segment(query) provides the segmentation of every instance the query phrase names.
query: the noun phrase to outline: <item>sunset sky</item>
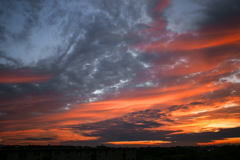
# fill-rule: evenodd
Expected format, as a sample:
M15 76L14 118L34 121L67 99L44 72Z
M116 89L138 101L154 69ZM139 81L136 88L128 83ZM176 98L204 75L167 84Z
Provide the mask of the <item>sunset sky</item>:
M93 146L99 145L114 146L172 146L233 144L240 143L240 0L234 0L70 0L53 0L49 1L31 0L2 0L0 4L0 143L4 139L4 145L70 145Z

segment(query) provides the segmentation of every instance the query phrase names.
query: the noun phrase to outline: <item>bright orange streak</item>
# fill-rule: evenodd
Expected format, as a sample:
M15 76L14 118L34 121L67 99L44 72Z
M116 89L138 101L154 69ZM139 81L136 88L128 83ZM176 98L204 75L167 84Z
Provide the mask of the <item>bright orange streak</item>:
M172 143L171 141L167 141L155 140L157 141L153 140L149 140L151 141L120 141L112 142L108 142L104 143L107 144L122 145L158 145L163 144Z
M92 115L94 119L98 118L103 119L107 118L102 114L106 114L108 118L117 116L121 116L130 112L138 111L147 109L155 104L163 104L167 103L168 105L172 104L177 103L182 99L207 92L218 89L222 86L218 86L209 87L205 86L202 86L198 88L191 88L185 87L184 89L172 91L168 91L168 88L164 89L155 90L139 91L138 94L133 97L128 97L128 93L124 93L125 96L121 99L109 101L98 102L81 105L81 107L75 109L75 111L70 113L69 117L74 117L79 115L75 113L85 113L84 115ZM177 89L180 86L176 86ZM95 111L93 115L93 110ZM160 109L164 109L164 106L163 108ZM63 116L66 115L65 113Z
M231 143L232 144L236 144L236 143L240 144L240 137L236 137L234 138L225 138L222 140L213 140L213 142L202 143L198 143L198 145L214 145L223 144L227 144Z
M0 73L0 83L35 83L48 81L50 79L54 77L54 75L52 74L48 74L42 73L38 71L28 70L1 70Z
M220 128L235 128L240 126L240 120L238 119L225 118L219 119L207 119L207 118L203 120L188 121L184 121L179 125L173 125L169 126L170 129L175 130L183 130L180 132L176 132L172 134L187 133L194 133L209 132L209 131L213 132L218 132ZM213 116L212 118L214 118Z

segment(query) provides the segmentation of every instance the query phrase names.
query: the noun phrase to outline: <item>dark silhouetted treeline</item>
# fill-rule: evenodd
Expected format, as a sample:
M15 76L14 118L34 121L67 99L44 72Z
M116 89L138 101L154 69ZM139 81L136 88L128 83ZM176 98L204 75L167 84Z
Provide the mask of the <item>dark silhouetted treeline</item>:
M141 148L137 149L137 160L240 160L240 145L236 146L235 145L229 146L231 145L226 145L224 146L216 146L196 147L169 147L171 148L155 147Z

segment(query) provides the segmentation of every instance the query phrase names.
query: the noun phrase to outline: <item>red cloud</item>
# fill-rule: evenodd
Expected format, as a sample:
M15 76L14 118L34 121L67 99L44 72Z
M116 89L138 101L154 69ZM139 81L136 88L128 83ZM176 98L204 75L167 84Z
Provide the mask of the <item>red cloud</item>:
M48 81L50 79L54 77L54 75L53 74L49 74L34 70L0 70L0 83L35 83Z
M161 0L159 4L154 8L154 11L158 11L161 12L167 7L171 4L171 0Z

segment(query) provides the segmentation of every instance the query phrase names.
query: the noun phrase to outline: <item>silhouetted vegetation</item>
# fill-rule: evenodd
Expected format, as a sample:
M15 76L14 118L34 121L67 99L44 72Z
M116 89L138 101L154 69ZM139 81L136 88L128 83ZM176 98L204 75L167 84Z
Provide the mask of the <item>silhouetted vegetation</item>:
M224 146L216 146L196 147L172 147L168 148L156 147L141 148L137 149L137 160L239 160L240 154L240 145L238 146L233 146L228 145Z
M202 146L188 147L190 146L184 147L154 147L136 148L137 154L137 160L239 160L240 154L240 145L236 146L237 145L227 145L223 146ZM88 149L92 148L92 147L86 146L73 146L51 145L46 146L38 145L34 145L22 146L14 145L10 146L6 145L1 148L1 149L6 150L15 150L17 149L22 150L47 149ZM105 149L116 148L114 147L108 147L104 146L100 145L102 146L93 147L93 148L100 149ZM122 147L117 147L120 148Z

